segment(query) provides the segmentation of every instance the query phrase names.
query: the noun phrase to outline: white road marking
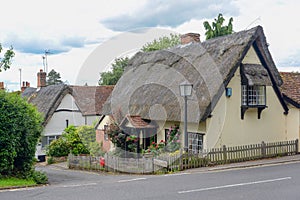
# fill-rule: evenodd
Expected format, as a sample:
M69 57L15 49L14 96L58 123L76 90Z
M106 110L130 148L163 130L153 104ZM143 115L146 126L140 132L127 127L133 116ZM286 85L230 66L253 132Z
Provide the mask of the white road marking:
M133 179L121 180L119 180L118 183L129 182L142 180L146 180L146 178L137 178Z
M59 187L67 188L72 187L79 187L86 186L97 185L97 183L87 183L85 184L78 184L70 185L56 186Z
M196 189L183 191L179 191L178 193L180 194L196 192L206 191L213 190L221 189L225 188L229 188L242 186L258 184L274 182L288 180L292 178L290 177L285 177L281 178L273 179L259 181L249 182L235 184L227 185L212 187Z
M192 174L190 173L177 173L175 174L167 174L163 176L167 177L170 176L174 176L187 175Z

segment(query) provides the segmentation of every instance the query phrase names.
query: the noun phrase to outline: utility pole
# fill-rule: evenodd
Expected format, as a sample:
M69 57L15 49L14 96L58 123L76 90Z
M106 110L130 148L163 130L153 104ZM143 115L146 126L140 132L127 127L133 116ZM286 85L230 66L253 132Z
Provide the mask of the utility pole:
M22 87L22 78L21 73L22 75L22 70L23 69L19 68L20 76L20 90Z

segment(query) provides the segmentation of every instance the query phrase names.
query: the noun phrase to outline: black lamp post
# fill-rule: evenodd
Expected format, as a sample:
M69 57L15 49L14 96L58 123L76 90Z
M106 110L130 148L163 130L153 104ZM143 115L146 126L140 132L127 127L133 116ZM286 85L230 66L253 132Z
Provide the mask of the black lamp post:
M184 149L187 153L188 151L188 142L187 125L187 97L191 96L192 92L193 85L190 83L186 81L179 85L180 91L180 95L184 97Z

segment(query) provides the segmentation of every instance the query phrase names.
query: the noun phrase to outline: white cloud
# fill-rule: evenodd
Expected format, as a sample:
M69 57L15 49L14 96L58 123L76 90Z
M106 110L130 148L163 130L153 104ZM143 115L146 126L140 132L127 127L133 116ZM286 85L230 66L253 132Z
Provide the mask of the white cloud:
M107 1L101 0L73 1L62 1L58 0L46 1L31 0L23 1L11 0L4 3L1 10L0 42L6 46L15 45L16 53L12 67L8 71L0 73L0 80L10 84L8 88L19 89L15 83L19 83L19 68L22 68L22 80L31 82L31 86L36 86L36 74L40 68L43 68L43 61L41 55L45 49L50 49L54 53L61 53L56 55L52 54L48 56L49 69L53 68L61 73L62 79L74 84L77 75L84 61L97 45L120 32L107 29L101 22L106 22L106 26L119 30L123 27L138 28L149 26L174 27L171 29L179 33L196 32L201 33L201 40L204 40L203 20L212 21L220 11L227 20L233 15L234 21L234 30L238 31L258 25L262 25L275 63L284 70L298 68L300 57L300 41L298 37L300 30L300 24L296 22L300 16L299 12L300 2L296 0L263 0L256 0L252 1L244 0L228 0L224 1L194 0L183 1L175 0L153 0L128 0L124 1L114 0ZM293 64L293 68L288 67Z

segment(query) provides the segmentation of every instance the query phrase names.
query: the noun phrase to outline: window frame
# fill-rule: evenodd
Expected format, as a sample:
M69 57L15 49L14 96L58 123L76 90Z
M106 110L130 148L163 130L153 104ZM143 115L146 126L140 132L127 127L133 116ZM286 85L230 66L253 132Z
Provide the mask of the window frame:
M266 96L266 85L255 85L249 86L251 85L242 84L241 89L241 105L244 107L266 107L267 101Z
M203 145L204 135L205 135L204 133L192 132L188 132L188 151L189 153L198 154L202 152L203 150Z

